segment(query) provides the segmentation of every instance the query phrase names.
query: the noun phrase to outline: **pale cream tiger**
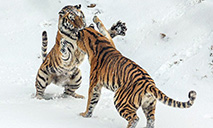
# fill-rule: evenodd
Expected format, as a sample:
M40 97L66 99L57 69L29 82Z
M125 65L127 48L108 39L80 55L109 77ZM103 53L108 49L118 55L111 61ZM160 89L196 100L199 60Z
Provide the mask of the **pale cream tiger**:
M54 83L58 85L62 85L65 89L62 95L64 97L68 96L72 96L76 98L83 98L85 97L74 92L79 88L82 81L81 71L78 67L82 62L84 60L85 54L78 49L76 43L77 38L76 35L78 31L86 26L85 17L83 13L80 9L81 9L81 5L74 6L65 6L59 13L59 17L58 30L56 38L56 42L54 46L47 55L47 46L48 42L46 30L42 34L42 58L43 62L39 69L36 77L36 81L35 85L36 89L36 98L41 99L50 99L44 96L44 92L46 88L50 83ZM119 21L111 27L108 32L109 32L112 38L118 35L122 35L124 36L127 29L124 23Z

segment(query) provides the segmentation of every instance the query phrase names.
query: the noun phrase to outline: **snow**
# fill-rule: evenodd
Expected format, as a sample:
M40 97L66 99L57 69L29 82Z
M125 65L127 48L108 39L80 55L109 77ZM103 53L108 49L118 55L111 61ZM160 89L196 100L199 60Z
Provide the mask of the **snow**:
M83 75L83 83L77 92L84 95L86 99L78 99L72 98L48 100L49 101L34 99L35 89L34 85L37 71L41 63L41 58L39 58L41 50L41 34L44 29L48 32L48 51L54 45L57 28L58 13L62 7L68 5L82 4L82 9L86 17L88 26L92 22L92 18L95 14L103 21L107 28L119 20L125 21L128 29L125 37L116 37L114 41L117 48L124 55L133 60L149 72L155 81L158 88L174 99L184 101L188 100L187 95L190 90L195 90L197 93L197 98L194 105L188 109L179 109L166 106L159 102L157 103L156 116L156 128L213 128L213 83L213 65L211 65L213 58L210 54L213 43L213 0L204 0L200 4L198 0L130 0L115 1L111 0L104 1L98 0L57 0L53 1L49 0L11 0L9 1L1 1L0 24L0 42L1 40L0 55L0 125L1 128L34 128L38 127L43 128L57 128L61 127L66 128L117 128L126 127L127 123L124 119L120 117L113 104L113 94L110 90L103 89L101 98L94 111L93 117L88 119L78 115L85 110L87 101L87 94L89 79L89 65L86 59L80 67ZM63 88L56 86L52 84L46 89L46 96L55 96L59 95L63 92ZM137 128L145 127L146 121L143 113L140 108L137 113L140 118ZM97 3L96 8L86 8L91 3ZM166 35L162 40L161 33Z

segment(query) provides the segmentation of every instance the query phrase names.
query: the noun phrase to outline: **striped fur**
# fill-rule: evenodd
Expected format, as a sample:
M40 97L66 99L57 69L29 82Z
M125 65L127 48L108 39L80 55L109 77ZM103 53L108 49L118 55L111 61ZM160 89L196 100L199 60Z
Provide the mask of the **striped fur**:
M87 54L91 66L90 69L90 82L88 98L87 106L85 112L80 114L84 117L91 117L94 109L99 100L101 93L102 86L114 92L115 92L114 99L114 104L116 108L120 115L128 121L128 125L127 128L135 128L139 119L136 112L139 107L142 107L147 119L147 128L154 128L155 115L156 101L158 100L164 104L172 107L183 108L189 108L193 104L196 97L196 91L189 91L189 99L187 102L183 102L177 101L172 99L167 96L156 87L154 81L147 72L133 61L125 57L116 49L112 40L107 38L100 33L95 30L91 26L82 30L78 33L79 39L77 44L80 49ZM102 22L95 16L94 21L98 28L104 30L103 28L98 27L103 26Z
M44 61L47 55L47 46L48 42L47 33L46 31L43 31L42 36L42 55L41 53L42 57L42 63Z
M48 99L43 97L46 87L51 83L55 83L55 84L63 86L65 88L63 96L67 96L68 95L72 96L76 98L83 98L85 97L74 92L80 87L80 86L82 79L81 72L79 68L78 67L83 60L85 54L78 50L76 43L77 37L77 31L85 27L86 26L85 19L83 12L80 10L81 6L79 5L75 5L77 6L67 6L62 9L59 13L59 17L58 30L56 38L56 42L54 46L51 50L47 56L47 33L44 31L42 34L42 58L43 62L39 69L37 74L35 86L36 88L36 98L41 99Z
M76 6L67 6L62 9L59 13L59 17L58 30L56 39L56 43L46 57L47 51L47 33L44 31L42 34L42 58L43 62L38 71L36 79L36 97L39 99L49 99L43 97L46 87L52 82L58 85L62 85L65 89L62 97L71 96L78 98L84 98L83 96L75 93L75 92L80 86L82 79L81 72L78 66L83 62L85 55L77 46L76 42L77 38L77 32L86 26L85 19L83 12L79 9L82 7L78 5ZM110 28L110 33L114 37L118 35L124 36L127 29L124 23L117 22L119 23L115 24ZM119 28L120 32L116 30L111 28Z

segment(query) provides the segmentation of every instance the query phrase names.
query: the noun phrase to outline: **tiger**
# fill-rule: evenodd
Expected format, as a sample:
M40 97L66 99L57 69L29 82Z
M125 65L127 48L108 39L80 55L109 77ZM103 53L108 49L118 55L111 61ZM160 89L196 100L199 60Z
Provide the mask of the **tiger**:
M42 60L43 62L40 67L37 74L36 79L35 85L36 89L36 93L35 97L38 99L44 99L48 100L53 98L44 97L44 92L47 86L51 83L64 87L64 93L58 97L66 98L67 96L71 96L75 98L84 98L84 96L74 92L79 88L82 81L81 71L78 67L84 61L85 54L78 49L76 44L77 38L77 31L85 27L86 27L85 17L83 13L80 9L81 9L81 4L73 6L70 5L63 7L59 13L59 17L58 30L56 38L56 42L54 46L47 55L47 48L48 42L47 33L45 30L42 34ZM118 35L124 36L127 29L124 22L118 21L117 23L112 25L112 27L108 30L113 39L115 37Z
M187 102L181 102L170 98L155 86L155 82L147 72L137 64L133 61L122 55L116 48L113 41L105 36L94 29L94 25L92 25L83 29L78 32L78 39L77 44L80 49L86 54L87 54L90 65L89 87L88 94L88 99L86 108L85 112L80 113L81 116L86 117L91 117L95 107L99 100L101 94L102 86L114 92L114 104L121 117L122 117L128 121L127 128L135 128L139 119L136 112L140 106L142 109L145 114L147 122L146 124L146 128L154 128L156 102L158 100L164 104L172 107L181 108L188 108L192 106L196 97L196 91L190 91L188 95L189 99ZM96 15L93 20L99 30L107 32L102 26L104 26L100 19Z

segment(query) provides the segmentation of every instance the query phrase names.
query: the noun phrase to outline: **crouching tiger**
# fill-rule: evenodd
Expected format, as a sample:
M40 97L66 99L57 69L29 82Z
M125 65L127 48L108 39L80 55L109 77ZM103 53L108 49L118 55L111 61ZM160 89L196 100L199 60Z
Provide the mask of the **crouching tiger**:
M158 100L165 104L169 106L180 108L188 108L193 105L196 95L196 91L190 91L188 97L189 95L189 100L186 102L182 102L174 100L170 98L157 88L153 80L148 73L133 61L123 56L115 47L113 41L108 39L100 33L95 30L93 26L91 26L79 31L78 36L78 40L77 44L80 49L87 54L90 64L90 84L88 94L88 98L86 110L85 112L80 114L81 116L86 117L91 117L94 109L99 100L101 93L102 86L114 92L115 92L114 99L114 104L116 108L120 115L128 121L127 128L135 128L137 123L139 119L136 112L139 107L142 107L144 113L147 119L147 128L154 128L155 115L156 101ZM102 28L103 24L96 16L93 20L95 22L99 30L108 32Z
M46 30L42 34L42 58L43 62L38 71L35 84L36 90L36 98L41 99L52 99L44 96L44 92L47 86L52 82L65 88L64 92L62 97L71 96L78 98L83 98L85 97L74 92L80 87L82 79L81 72L79 68L78 68L84 59L85 55L82 51L77 48L76 39L77 41L77 32L86 26L85 18L83 13L80 9L82 5L78 5L74 6L65 6L59 13L59 17L58 30L56 38L56 42L54 46L51 50L47 56L47 46L48 42ZM120 20L109 29L110 36L113 37L120 35L124 36L127 29L124 22L123 24Z

